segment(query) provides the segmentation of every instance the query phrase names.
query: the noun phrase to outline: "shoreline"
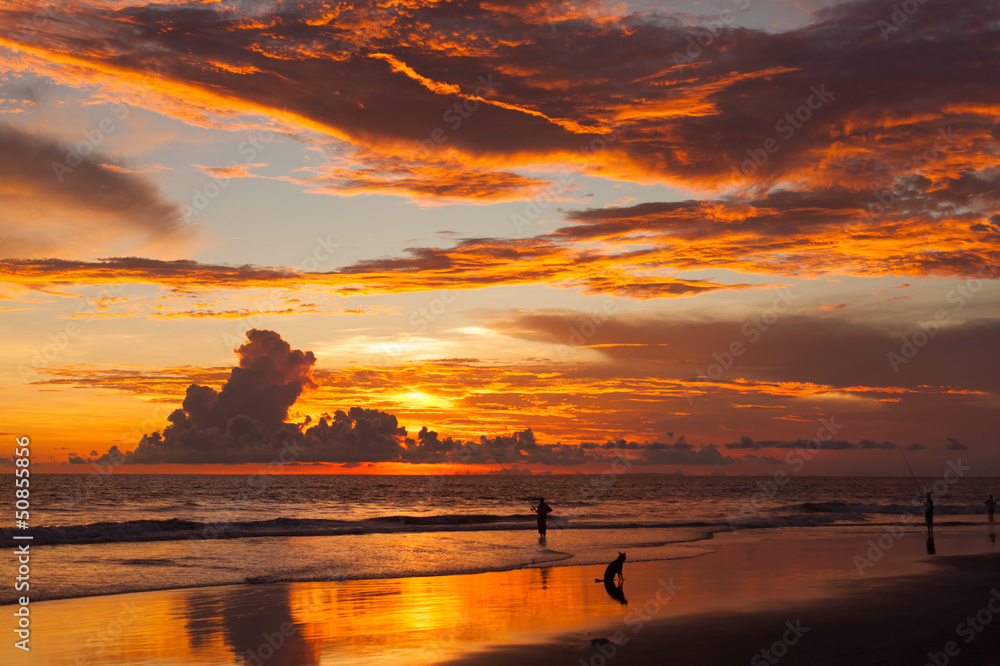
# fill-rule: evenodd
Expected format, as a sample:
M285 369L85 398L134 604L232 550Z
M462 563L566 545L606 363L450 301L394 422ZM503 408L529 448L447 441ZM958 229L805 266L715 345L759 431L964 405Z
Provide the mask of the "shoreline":
M750 527L735 531L720 526L678 529L673 534L651 529L604 528L598 531L607 541L608 558L580 555L579 546L588 539L589 528L562 530L552 533L547 544L536 547L534 539L526 539L515 549L530 561L513 559L494 561L469 559L473 552L456 552L449 562L410 562L415 566L401 567L397 561L414 538L425 544L441 537L450 541L445 546L453 550L459 539L507 547L501 539L510 532L466 530L400 534L351 535L369 540L361 548L378 548L377 558L369 558L368 568L356 566L354 543L335 536L246 537L241 539L171 540L86 545L81 549L71 545L33 546L32 556L39 567L33 585L35 602L96 598L105 596L282 583L343 583L355 581L472 575L554 567L602 566L618 552L610 547L616 533L628 539L659 541L652 549L631 550L630 567L640 562L671 562L703 557L713 552L719 544L789 538L802 541L852 539L884 533L917 533L923 525L903 524L820 525L805 527ZM197 558L240 557L255 565L237 570L227 565L204 571L196 566L207 560L191 560L192 551ZM304 560L298 568L260 567L269 558L299 558L308 553L321 553L323 557ZM951 525L941 522L938 532L949 539L979 533L969 524ZM87 572L87 561L102 558L125 565ZM17 594L0 595L0 607L17 604ZM323 569L324 556L342 562L335 567ZM94 574L106 576L105 582L85 584L72 581L95 580ZM155 588L147 582L154 570L158 576Z
M876 607L909 617L930 601L974 613L987 601L981 593L1000 586L1000 555L943 555L991 550L982 534L949 534L941 530L935 559L925 555L922 534L909 533L860 576L851 559L866 549L865 539L801 538L801 534L734 534L713 539L713 552L702 557L625 564L624 605L593 579L602 577L604 565L542 567L463 575L310 583L280 583L182 589L32 603L33 638L31 663L45 663L115 663L173 656L189 664L254 663L262 653L274 653L261 664L301 666L333 659L342 664L386 663L487 665L518 659L525 663L600 663L601 654L589 641L627 631L628 642L615 647L614 663L643 663L664 652L700 663L733 663L724 659L747 660L781 636L785 622L801 619L810 630L795 651L821 664L824 655L808 647L820 626L843 626L862 636L865 631L851 622ZM722 632L728 652L705 661L705 648ZM907 627L890 618L877 620L902 635ZM921 635L939 636L943 633L921 625ZM883 605L869 603L864 595L876 593ZM12 663L26 663L11 652ZM1000 633L1000 617L992 636ZM787 663L797 663L790 651Z
M174 540L101 544L33 546L32 555L36 564L35 601L86 599L110 595L279 583L337 583L355 581L469 575L551 567L595 565L605 560L581 552L584 545L594 546L595 537L587 528L553 533L544 545L530 535L498 530L469 530L334 536L252 537L242 539ZM663 541L657 547L648 548L648 559L668 560L698 557L708 552L715 533L706 529L636 530L605 528L597 538L611 543L626 537ZM15 604L16 595L0 592L0 607ZM285 559L296 559L298 566L290 569L279 564ZM92 563L96 557L106 563L98 570ZM112 580L94 584L96 574ZM427 557L427 549L438 551L433 559ZM365 560L363 555L367 550L375 554ZM148 577L153 570L159 577Z

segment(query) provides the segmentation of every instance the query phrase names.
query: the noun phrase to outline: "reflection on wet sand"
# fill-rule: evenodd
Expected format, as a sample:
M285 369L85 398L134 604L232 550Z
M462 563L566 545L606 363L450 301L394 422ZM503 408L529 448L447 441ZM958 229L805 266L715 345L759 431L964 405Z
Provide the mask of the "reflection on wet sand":
M559 633L586 646L592 637L585 632L613 625L631 626L629 613L664 619L731 610L744 611L850 591L859 578L851 557L866 550L870 533L859 533L852 538L784 540L776 532L763 542L736 534L716 538L718 551L700 558L637 563L629 567L629 605L620 587L601 585L602 566L533 568L471 575L347 581L262 584L176 590L32 603L32 666L148 663L186 665L310 666L319 664L436 663L493 646L514 643L536 644ZM906 536L864 577L914 574L926 569L923 539L917 533ZM946 541L949 554L985 546L981 536ZM9 644L0 646L0 663L25 663ZM668 584L679 592L668 600L657 593Z
M138 663L156 655L159 663L209 664L234 663L255 666L305 666L327 663L431 663L486 644L532 639L540 634L574 629L582 621L614 615L620 607L596 585L585 585L581 568L569 567L521 570L475 575L356 581L251 585L166 591L37 603L35 607L37 647L32 650L32 664L73 664Z
M239 663L244 662L251 666L267 663L276 666L307 666L319 663L315 649L301 634L301 627L292 618L289 600L291 590L286 586L265 585L256 587L212 588L189 591L184 600L184 628L193 655L199 655L205 648L221 642L227 645Z

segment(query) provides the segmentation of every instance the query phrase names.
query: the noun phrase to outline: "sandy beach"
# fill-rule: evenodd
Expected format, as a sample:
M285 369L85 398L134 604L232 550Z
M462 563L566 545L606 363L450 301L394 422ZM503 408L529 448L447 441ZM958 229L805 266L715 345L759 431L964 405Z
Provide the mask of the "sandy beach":
M586 636L567 634L544 646L510 646L448 662L452 666L499 666L503 664L608 664L631 665L667 663L690 664L787 664L820 665L959 664L993 665L1000 662L1000 555L996 554L940 556L923 564L913 563L898 575L826 579L822 584L816 579L790 577L784 590L762 590L756 603L745 597L746 609L709 608L717 604L705 599L685 607L682 590L665 605L650 587L631 615L587 632ZM820 595L796 597L792 591L799 585ZM614 642L591 645L581 639L592 637ZM643 622L643 608L650 619Z
M626 563L622 599L613 598L597 578L604 567L548 567L469 575L376 580L224 586L51 601L32 604L31 655L6 645L0 650L4 663L59 664L433 664L597 664L698 663L879 664L928 662L928 652L941 654L949 663L992 664L1000 657L1000 631L993 619L1000 610L1000 558L985 533L938 533L935 556L927 556L922 533L911 532L880 554L870 551L880 535L871 531L834 539L819 529L811 539L778 531L764 534L720 534L709 543L712 553L687 559ZM859 574L856 558L878 557ZM607 638L616 644L590 645L595 638Z

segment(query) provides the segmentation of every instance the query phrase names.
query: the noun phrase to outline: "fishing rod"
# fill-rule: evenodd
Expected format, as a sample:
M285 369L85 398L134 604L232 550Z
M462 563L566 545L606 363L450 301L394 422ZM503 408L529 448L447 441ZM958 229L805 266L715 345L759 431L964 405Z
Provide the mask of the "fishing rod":
M893 441L896 445L902 456L910 473L916 487L918 496L922 496L922 491L905 454L902 448L899 444L895 437L893 437Z
M507 476L517 488L522 497L526 499L527 497L520 485L507 469L502 462L497 456L493 447L493 444L487 438L488 447L491 452L491 454L503 470ZM528 500L533 512L535 508L533 504Z

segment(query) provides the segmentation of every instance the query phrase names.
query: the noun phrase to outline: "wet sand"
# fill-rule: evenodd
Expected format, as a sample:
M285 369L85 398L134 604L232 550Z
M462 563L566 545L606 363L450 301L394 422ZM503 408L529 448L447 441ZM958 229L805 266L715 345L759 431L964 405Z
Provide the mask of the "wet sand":
M620 592L593 580L603 574L603 566L537 568L472 575L311 583L284 583L187 589L32 603L31 654L13 648L11 639L0 647L0 661L6 664L233 664L305 666L316 664L581 664L771 664L929 664L927 652L940 654L937 664L1000 664L1000 613L1000 573L1000 557L984 526L983 533L938 534L935 557L926 555L923 534L906 534L883 552L871 551L879 533L858 533L832 538L826 530L722 535L697 547L714 551L701 557L655 562L625 562L625 582ZM617 645L591 646L592 638L611 638ZM873 562L859 573L857 556Z
M450 661L449 666L497 666L515 663L521 666L583 665L720 664L843 666L975 664L981 666L1000 666L1000 554L941 557L926 574L877 578L831 586L832 597L787 601L775 605L762 603L754 609L707 612L685 615L664 613L643 624L638 616L592 629L588 637L610 639L613 643L590 645L571 633L543 645L508 646Z

